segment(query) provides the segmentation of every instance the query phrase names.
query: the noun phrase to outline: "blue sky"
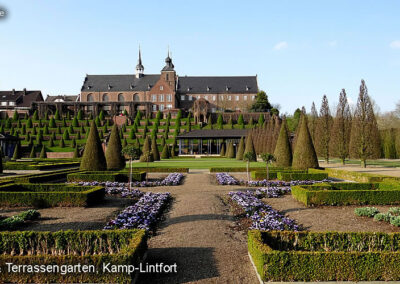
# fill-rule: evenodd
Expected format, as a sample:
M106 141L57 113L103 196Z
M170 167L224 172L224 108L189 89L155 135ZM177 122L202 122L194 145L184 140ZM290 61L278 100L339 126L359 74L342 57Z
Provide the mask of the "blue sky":
M400 1L348 1L207 1L160 1L46 0L0 0L0 6L6 9L7 17L0 20L0 49L1 55L0 90L29 88L42 90L44 95L78 94L86 73L91 74L122 74L133 73L137 61L138 45L141 44L145 73L158 73L162 69L169 44L177 75L258 75L259 87L267 92L272 103L280 104L282 112L292 113L297 107L305 106L308 111L313 100L319 108L322 95L326 93L332 107L336 104L341 88L345 88L351 100L356 102L360 80L365 79L371 96L383 111L392 110L400 95Z

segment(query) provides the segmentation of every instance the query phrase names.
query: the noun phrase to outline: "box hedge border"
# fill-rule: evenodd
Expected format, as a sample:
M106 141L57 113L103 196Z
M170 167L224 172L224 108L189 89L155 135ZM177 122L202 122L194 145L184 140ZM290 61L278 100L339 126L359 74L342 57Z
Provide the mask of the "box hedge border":
M189 172L189 168L183 168L165 167L137 167L133 166L133 171L145 172L150 173L154 172L159 173L175 173L173 172L180 173L187 173ZM126 170L128 170L127 168Z
M345 180L350 180L358 182L400 182L400 177L395 177L384 175L373 174L362 172L358 172L342 170L336 169L326 168L324 169L309 169L310 174L311 173L326 173L331 177L332 177Z
M147 237L144 230L114 230L106 231L69 231L47 232L28 231L18 232L4 232L0 233L0 249L1 251L0 260L2 271L0 274L0 282L35 283L132 283L136 275L136 272L130 275L125 273L111 273L103 272L103 263L109 263L117 265L123 265L132 264L136 266L144 259L147 248ZM9 262L18 265L73 265L80 264L93 265L98 273L70 273L63 275L60 273L8 273L6 263ZM44 252L39 254L28 255L28 252ZM15 250L13 254L10 254L11 250ZM18 255L22 252L23 255Z
M85 207L98 203L104 199L105 193L105 188L102 186L90 186L84 187L75 185L55 184L20 184L14 183L0 186L0 206L25 206L44 207L67 206Z
M304 185L298 186L293 186L291 191L294 198L308 206L337 205L362 205L366 204L375 205L381 205L400 204L400 184L382 183L332 183L330 184Z
M321 232L263 232L251 229L248 233L248 250L258 273L263 281L355 281L400 280L400 239L400 233L363 233ZM294 243L306 248L302 250L290 246ZM379 248L371 249L372 244L379 244ZM312 251L309 249L317 247L319 251ZM274 240L281 238L277 245ZM336 250L331 248L337 246ZM278 244L283 244L280 248Z
M67 179L68 182L94 181L98 181L101 182L106 181L125 182L129 182L129 172L125 172L95 171L83 171L85 172L74 173L68 174ZM132 181L143 181L146 177L146 172L140 172L134 171L136 172L132 172Z

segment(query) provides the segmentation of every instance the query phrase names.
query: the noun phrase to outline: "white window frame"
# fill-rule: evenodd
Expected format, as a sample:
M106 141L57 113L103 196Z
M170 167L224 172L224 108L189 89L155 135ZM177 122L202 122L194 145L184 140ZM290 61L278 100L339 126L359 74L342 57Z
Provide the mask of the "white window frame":
M160 94L159 97L160 95L160 101L159 99L160 102L164 102L164 94Z
M172 109L172 104L167 104L166 108L167 106L167 109Z
M168 102L172 102L172 95L171 94L167 94L167 100Z
M232 99L231 95L228 95L228 100L231 101Z
M246 95L243 97L245 101L246 99L247 101L247 95Z
M157 111L157 105L155 104L153 104L153 111Z
M152 102L157 102L157 95L153 94L152 97Z
M206 100L208 100L208 95L205 95L204 98Z
M191 95L190 94L188 100L191 101L193 100L193 96Z
M14 106L15 104L15 102L11 102L10 100L9 104L10 106Z
M239 95L236 95L235 99L237 100L235 101L239 101Z
M214 101L216 101L216 96L214 94L212 97L213 102Z
M255 99L255 95L252 95L251 99L254 100Z
M220 97L221 102L222 101L224 100L224 96L222 94Z
M164 104L163 104L159 105L160 112L161 111L163 111L165 107Z
M185 95L181 95L181 101L184 101L185 99Z
M8 102L6 101L2 102L1 103L2 106L7 106L8 104Z
M160 86L160 90L162 91L163 90L163 86Z

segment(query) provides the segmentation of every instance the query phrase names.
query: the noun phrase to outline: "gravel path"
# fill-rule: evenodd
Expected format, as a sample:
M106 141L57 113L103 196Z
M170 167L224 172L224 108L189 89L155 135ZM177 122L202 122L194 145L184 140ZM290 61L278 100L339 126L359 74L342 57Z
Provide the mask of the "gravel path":
M183 186L175 187L161 187L156 189L160 191L168 191L172 193L174 201L166 219L158 230L157 235L149 239L149 246L147 262L154 263L177 264L178 274L140 274L139 283L257 283L256 275L250 263L247 253L247 240L245 232L234 230L235 222L229 211L229 207L225 205L221 198L233 189L238 189L238 186L217 186L209 172L199 171L188 173Z

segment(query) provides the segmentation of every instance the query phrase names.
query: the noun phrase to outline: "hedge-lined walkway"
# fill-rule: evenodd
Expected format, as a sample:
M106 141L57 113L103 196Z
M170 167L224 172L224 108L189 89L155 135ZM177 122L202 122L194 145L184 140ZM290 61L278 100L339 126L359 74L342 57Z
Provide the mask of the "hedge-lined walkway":
M186 175L184 185L176 187L169 187L157 188L158 191L170 191L173 195L174 201L166 220L158 231L156 236L150 237L147 262L172 264L177 262L178 274L142 274L139 278L139 283L186 283L190 282L209 283L257 283L256 275L250 263L247 253L247 239L244 232L233 229L235 222L227 207L220 198L234 188L240 187L214 185L208 172L195 171Z

